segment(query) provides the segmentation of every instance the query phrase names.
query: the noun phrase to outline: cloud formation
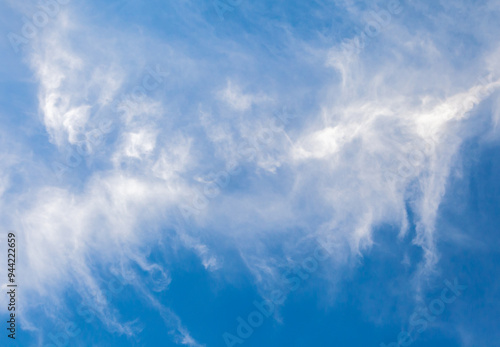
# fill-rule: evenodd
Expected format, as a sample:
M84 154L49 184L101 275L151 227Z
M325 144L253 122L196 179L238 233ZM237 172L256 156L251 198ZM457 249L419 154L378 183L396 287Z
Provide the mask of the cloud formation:
M346 15L339 26L351 24L360 30L340 33L332 29L311 27L306 32L283 16L262 27L257 13L271 4L244 2L217 24L209 8L191 1L146 6L131 0L124 8L70 2L42 29L23 52L36 81L38 112L31 120L44 127L47 145L57 154L47 157L27 156L28 138L10 151L3 149L1 188L4 223L19 232L25 258L19 272L31 280L23 285L25 324L35 330L30 307L39 300L51 301L53 309L42 312L51 319L66 311L64 293L70 289L89 304L103 292L102 279L110 273L140 293L146 303L158 311L177 344L202 347L176 313L161 302L156 295L169 290L171 280L169 262L154 261L153 253L160 241L169 240L160 250L166 258L173 249L185 248L196 254L205 269L214 276L232 266L227 252L234 249L253 277L261 294L266 297L278 285L282 268L291 265L313 239L333 254L327 265L334 269L349 268L375 246L374 232L384 224L397 227L401 239L409 234L412 213L416 231L412 242L424 252L422 258L404 260L416 265L414 296L418 296L426 279L435 273L440 258L436 222L451 170L461 154L461 144L472 136L498 137L500 69L498 39L491 34L499 25L492 21L500 9L494 0L474 7L467 2L393 2L381 7L336 0L334 7ZM140 330L133 321L125 321L105 298L104 305L91 306L107 329L130 337ZM152 17L158 6L172 22L161 28L148 28L142 18L126 17L140 5ZM83 162L59 179L52 169L55 157L66 158L65 165L76 155ZM489 135L468 126L470 118L492 123ZM106 128L85 155L81 146L94 130ZM26 177L22 192L11 193L13 173ZM452 19L467 16L468 21L459 26L450 25ZM341 271L328 276L332 284L341 280ZM325 24L322 13L306 13ZM108 269L102 276L95 272L96 266ZM118 19L103 19L116 11ZM104 14L92 15L96 5ZM331 6L320 0L318 6Z

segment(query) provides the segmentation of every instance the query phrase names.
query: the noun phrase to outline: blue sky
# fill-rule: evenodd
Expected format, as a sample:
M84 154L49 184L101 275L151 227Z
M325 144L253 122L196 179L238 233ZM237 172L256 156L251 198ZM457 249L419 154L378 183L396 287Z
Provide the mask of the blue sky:
M2 325L1 345L46 346L435 346L500 347L499 319L500 133L500 2L496 0L472 1L360 1L348 0L282 1L212 0L152 1L5 0L0 3L0 121L0 194L1 242L5 251L9 230L17 233L17 340L10 339ZM6 257L2 256L0 320L9 320Z

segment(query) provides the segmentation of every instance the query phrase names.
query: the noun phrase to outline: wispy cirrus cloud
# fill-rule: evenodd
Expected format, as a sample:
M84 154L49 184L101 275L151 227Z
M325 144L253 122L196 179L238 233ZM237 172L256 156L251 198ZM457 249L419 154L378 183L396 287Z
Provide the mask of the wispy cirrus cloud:
M167 291L172 281L167 263L153 259L151 248L162 238L170 240L165 249L187 248L198 256L204 269L215 276L231 266L227 251L232 248L255 279L257 289L264 297L279 284L281 270L312 238L333 254L325 266L334 269L349 269L376 245L374 232L384 224L397 227L400 239L410 234L410 225L415 224L413 242L424 254L404 260L416 267L412 291L418 296L437 269L440 255L436 222L449 177L464 140L484 134L466 124L472 117L493 122L489 137L497 137L499 69L498 40L490 35L496 24L484 24L483 17L492 18L499 10L493 1L477 7L466 3L400 3L402 11L393 12L389 23L360 50L341 43L360 31L337 32L334 26L306 26L288 20L285 15L258 26L277 7L263 2L241 4L234 16L215 26L211 7L190 2L144 5L133 1L112 10L103 8L103 17L92 14L95 4L68 3L31 43L31 50L25 53L36 80L39 114L31 120L42 125L48 135L46 141L55 152L64 153L103 120L113 125L98 153L89 156L60 182L49 168L53 160L28 159L43 179L32 180L20 194L5 196L3 218L22 235L26 258L21 271L31 278L24 286L27 313L30 302L43 299L56 304L47 316L56 316L66 303L60 294L69 288L85 299L102 289L94 267L97 262L133 287L158 312L178 344L202 346L178 314L162 303L156 294ZM324 9L332 6L349 15L342 21L333 15L339 28L350 24L362 29L389 5L380 7L343 1L330 5L322 1L306 14L326 24ZM110 329L131 337L138 333L109 304L99 308L99 318ZM1 187L7 193L11 184L9 174L27 151L17 148L6 156ZM162 278L151 288L124 279L128 271ZM139 7L155 20L171 19L163 26L148 28L142 19L129 14ZM207 185L222 171L231 177L227 184L216 184L217 194L206 199ZM139 89L152 68L162 80L158 87L143 93ZM454 16L468 16L469 21L458 28L448 25ZM181 205L198 210L187 222L179 211ZM325 276L331 284L342 280L342 270ZM115 10L117 14L112 25L102 18ZM294 114L283 121L279 113L284 107ZM296 7L283 8L290 16ZM481 54L469 53L471 45ZM27 324L35 318L26 313Z

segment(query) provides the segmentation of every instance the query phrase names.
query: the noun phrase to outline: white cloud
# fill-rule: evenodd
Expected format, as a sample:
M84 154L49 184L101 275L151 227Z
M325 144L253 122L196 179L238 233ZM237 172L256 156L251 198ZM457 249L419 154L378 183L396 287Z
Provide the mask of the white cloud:
M292 36L289 42L306 73L313 72L317 81L308 86L293 85L276 72L276 84L287 84L274 90L265 79L252 79L250 70L269 74L258 53L241 46L239 54L255 57L255 65L232 70L222 69L226 61L210 61L183 47L175 49L159 40L103 28L88 31L79 16L69 10L42 35L31 56L31 65L38 81L41 120L57 149L62 151L75 142L97 117L114 122L115 132L106 139L100 168L93 167L78 188L67 182L55 183L47 171L40 171L45 180L35 181L10 209L4 200L5 216L21 233L27 261L21 270L31 281L25 285L26 307L45 295L62 310L59 294L70 286L84 298L101 290L87 258L92 255L123 278L133 265L160 278L154 291L168 290L171 279L169 269L148 259L142 252L161 238L163 226L175 228L178 243L196 253L207 272L222 271L232 263L219 256L224 250L217 240L229 240L229 247L236 247L264 293L279 282L279 267L288 264L305 242L313 239L333 251L329 267L347 266L374 245L373 231L385 223L398 226L403 236L409 229L407 203L416 215L417 233L414 242L426 252L419 275L426 276L433 270L440 255L435 238L435 223L450 171L464 139L479 134L462 126L470 117L483 117L477 110L492 100L495 121L498 125L498 49L489 48L485 59L471 60L468 66L453 66L446 44L447 33L438 38L418 26L416 36L409 31L404 20L394 21L381 38L374 38L361 52L337 43L332 47L317 47ZM222 171L235 164L244 170L230 178L238 189L223 188L194 219L195 224L184 228L177 223L179 205L190 204L209 174ZM143 291L150 305L156 308L181 344L199 346L176 314L159 302L152 293L137 285L135 289ZM141 83L146 66L165 66L163 86L141 97L133 96L132 89ZM284 125L285 131L276 127L275 106L289 103L299 95L309 99L296 109L302 116ZM100 318L117 331L130 336L136 332L129 322L122 322L109 304L100 309ZM236 44L213 38L210 29L207 35L217 53L233 49ZM9 173L1 173L0 193L10 188ZM11 163L20 161L21 149L8 156ZM269 243L274 239L283 255L277 257ZM481 84L476 78L490 74L489 82ZM484 32L477 32L479 38L489 39ZM331 284L340 279L333 271ZM85 32L88 38L73 41ZM189 14L199 20L197 11ZM3 164L6 172L11 164Z
M219 92L219 98L226 103L233 109L239 111L247 111L252 105L269 100L266 96L261 94L257 95L242 92L240 87L229 80L225 89Z

